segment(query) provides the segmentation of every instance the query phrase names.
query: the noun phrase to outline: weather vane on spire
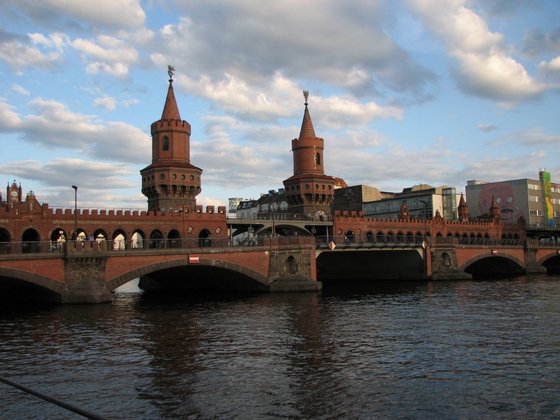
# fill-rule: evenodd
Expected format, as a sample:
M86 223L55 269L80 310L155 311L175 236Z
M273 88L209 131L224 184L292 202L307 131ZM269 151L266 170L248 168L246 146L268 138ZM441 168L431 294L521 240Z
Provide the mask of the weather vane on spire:
M304 89L303 94L305 100L305 104L306 106L308 105L308 101L309 91Z
M168 65L168 74L170 79L168 80L171 82L173 81L173 77L175 72L175 70L174 66L170 65Z

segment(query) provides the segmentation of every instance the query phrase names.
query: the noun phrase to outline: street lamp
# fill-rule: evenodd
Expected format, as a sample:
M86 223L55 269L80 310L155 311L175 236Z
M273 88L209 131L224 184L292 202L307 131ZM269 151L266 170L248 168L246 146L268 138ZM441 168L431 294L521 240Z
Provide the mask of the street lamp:
M77 240L77 194L78 186L76 185L72 185L73 190L74 188L75 193L75 197L74 216L74 233L72 237L72 239Z

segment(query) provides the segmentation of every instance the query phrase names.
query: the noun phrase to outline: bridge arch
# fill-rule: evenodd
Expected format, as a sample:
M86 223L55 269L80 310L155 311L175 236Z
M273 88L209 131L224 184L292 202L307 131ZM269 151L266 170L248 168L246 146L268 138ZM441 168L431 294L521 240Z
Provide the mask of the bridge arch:
M47 277L38 274L16 269L0 267L0 278L3 278L2 285L0 289L0 296L4 299L21 299L24 295L26 300L31 299L38 299L51 302L61 302L64 291L64 284L53 280Z
M489 255L485 253L474 257L461 264L458 268L461 271L467 272L475 277L482 274L493 276L512 275L519 275L524 273L524 263L515 257L502 253L494 255Z
M181 285L175 279L172 285L181 288L186 288L201 278L205 277L212 278L211 284L215 286L220 281L215 279L220 275L227 274L229 280L222 280L221 285L225 287L241 286L242 282L247 290L264 290L268 287L269 283L266 276L262 275L257 272L237 264L225 261L213 260L202 260L196 265L191 264L183 258L172 260L148 264L144 266L136 268L126 273L113 278L107 281L107 288L112 291L134 279L145 276L153 276L163 284L166 280L162 280L170 270L180 270L186 277L193 275L193 279L186 278ZM160 274L161 278L157 275Z
M553 250L547 255L539 259L538 264L546 268L548 274L560 274L560 255L557 250Z

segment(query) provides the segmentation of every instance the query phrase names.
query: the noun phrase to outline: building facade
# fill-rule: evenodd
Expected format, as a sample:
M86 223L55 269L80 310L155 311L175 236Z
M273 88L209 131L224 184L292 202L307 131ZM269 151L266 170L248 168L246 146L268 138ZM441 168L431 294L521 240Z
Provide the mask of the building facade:
M365 217L385 219L397 219L402 218L403 205L407 209L408 215L411 219L432 219L438 212L444 220L451 221L458 220L458 206L460 201L461 195L457 193L455 188L443 186L437 187L422 184L405 189L399 193L383 193L379 199L362 203L362 210Z
M486 216L493 200L498 207L500 218L504 223L516 223L520 217L524 219L529 229L557 229L560 224L560 184L552 183L550 173L542 169L539 173L539 179L520 179L495 182L488 182L472 180L467 182L466 191L466 199L469 206L471 218L478 218Z

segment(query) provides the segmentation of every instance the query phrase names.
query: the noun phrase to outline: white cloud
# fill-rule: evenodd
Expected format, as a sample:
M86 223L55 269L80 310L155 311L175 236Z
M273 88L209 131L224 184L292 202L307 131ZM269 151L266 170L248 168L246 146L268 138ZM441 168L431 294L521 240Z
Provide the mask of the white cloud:
M223 0L209 0L204 2L181 4L184 15L177 24L167 24L160 30L157 54L152 55L152 61L157 65L173 63L179 71L186 68L194 81L204 76L215 82L224 79L224 75L234 80L240 80L250 86L263 87L278 73L291 80L314 80L338 86L361 95L369 95L381 92L379 85L396 93L418 95L433 81L433 75L422 66L411 59L405 51L395 44L384 29L383 15L393 12L381 2L359 1L343 3L327 0L319 0L309 4L294 0L269 3L264 7L256 7L253 0L241 0L234 2Z
M326 127L337 128L343 128L354 127L357 125L365 125L374 119L379 118L392 118L401 119L403 115L403 109L395 106L388 106L384 107L379 105L374 102L362 102L351 96L331 96L333 97L321 98L312 98L312 108L318 111L313 114L318 116L317 121Z
M0 41L0 59L6 62L11 68L20 73L27 69L32 67L41 68L51 68L63 59L63 54L57 47L55 51L43 50L39 47L47 47L53 44L45 43L40 43L38 47L30 45L20 38L14 37L10 37ZM44 37L43 41L48 40Z
M549 61L541 61L538 66L539 71L546 77L552 79L556 79L560 80L560 56L558 56L553 59Z
M67 35L59 32L53 32L47 38L44 34L38 33L32 33L28 34L30 39L33 44L39 45L45 48L53 48L57 50L62 51L64 47L68 44L69 40Z
M78 151L88 156L92 159L104 161L118 161L142 164L149 161L151 146L150 137L138 128L122 122L93 122L94 116L77 114L71 111L63 104L56 101L39 98L31 101L31 105L36 113L24 116L20 116L11 109L6 103L0 102L0 131L9 131L19 133L24 140L51 148L62 148Z
M487 132L493 131L498 129L498 127L494 125L490 124L478 124L477 127L480 131Z
M13 107L5 102L0 100L0 132L11 132L17 130L21 123L21 119L17 113L13 111Z
M197 80L184 76L178 77L176 83L188 91L208 99L217 104L222 108L229 112L246 118L258 120L269 120L293 115L294 109L294 98L300 97L301 91L294 82L285 78L279 74L275 74L271 79L267 88L255 90L245 81L233 75L225 74L223 79L215 81L204 75Z
M81 52L84 58L88 63L86 69L87 73L104 73L121 78L127 76L129 71L129 66L137 61L139 56L137 51L122 40L106 35L101 35L97 37L96 42L84 39L75 39L71 44L73 47Z
M112 111L116 109L116 105L117 103L115 98L114 97L106 96L102 96L104 97L99 97L94 100L93 103L94 106L104 108L110 111Z
M12 90L17 93L24 96L29 96L30 94L29 90L28 90L24 87L18 84L14 83L13 85L12 83Z
M556 133L552 134L550 133L546 133L543 129L537 128L532 128L513 134L513 139L524 145L533 147L538 146L555 145L560 145L560 134Z
M121 101L121 105L126 108L130 107L131 106L139 104L140 102L138 99L134 98L128 98L130 99L125 99Z
M93 3L85 0L43 0L39 1L31 0L4 0L15 10L19 10L24 14L43 24L50 24L54 26L60 26L61 22L66 23L70 20L73 25L89 25L94 28L129 29L140 27L144 24L146 16L139 0L97 0Z
M535 81L521 64L508 54L506 49L503 45L503 35L490 31L485 21L477 14L465 6L466 0L408 0L429 29L439 36L445 43L452 57L456 60L457 66L456 74L458 85L467 93L497 101L505 105L509 105L532 99L545 91L547 87Z

